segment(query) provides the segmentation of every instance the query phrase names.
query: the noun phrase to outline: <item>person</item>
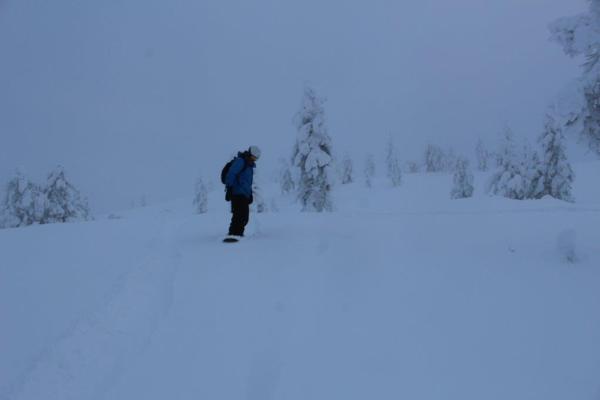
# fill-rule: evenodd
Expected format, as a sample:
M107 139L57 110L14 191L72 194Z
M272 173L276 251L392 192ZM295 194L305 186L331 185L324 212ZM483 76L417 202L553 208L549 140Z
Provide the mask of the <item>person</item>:
M231 200L231 208L232 216L228 234L230 238L238 239L244 236L244 230L249 220L249 206L253 201L253 193L252 188L254 169L261 154L260 149L256 146L250 146L248 150L238 153L237 157L233 160L226 175L225 181L226 189L226 199Z

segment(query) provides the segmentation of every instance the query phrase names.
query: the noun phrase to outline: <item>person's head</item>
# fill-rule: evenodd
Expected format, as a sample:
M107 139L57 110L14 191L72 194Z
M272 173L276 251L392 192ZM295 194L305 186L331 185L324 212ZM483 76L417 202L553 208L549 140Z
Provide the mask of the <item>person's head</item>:
M249 147L248 152L250 159L255 162L256 161L260 158L261 152L260 148L258 146L254 146L254 145Z

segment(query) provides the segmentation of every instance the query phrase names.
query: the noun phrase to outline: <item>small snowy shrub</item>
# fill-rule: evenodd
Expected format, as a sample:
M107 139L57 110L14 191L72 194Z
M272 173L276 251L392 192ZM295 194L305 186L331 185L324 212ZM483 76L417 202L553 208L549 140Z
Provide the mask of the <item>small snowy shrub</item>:
M295 189L295 185L290 168L289 163L282 159L280 161L280 171L279 180L281 192L283 194L287 194L292 193Z
M386 149L386 169L387 175L391 182L393 187L401 186L402 181L402 173L399 159L398 152L392 138L390 136Z
M364 172L365 184L368 188L372 187L372 181L374 177L375 173L375 163L373 155L369 154L366 158L364 168Z
M421 169L421 168L418 162L414 161L408 161L406 164L406 169L408 173L419 173Z
M454 199L467 198L472 197L474 189L473 182L473 175L469 168L469 161L463 158L458 158L456 164L455 170L453 178L453 187L451 193L451 198Z
M432 172L439 172L444 171L446 165L445 154L442 148L435 145L429 144L426 148L424 155L424 160L425 172L431 173Z
M477 170L484 172L489 169L490 157L490 153L485 147L481 139L478 139L476 146L476 150L475 150L477 162Z
M576 250L576 232L573 230L565 230L560 232L557 239L557 250L560 257L562 261L572 264L578 261Z
M207 187L204 182L202 178L198 178L195 184L195 193L193 201L194 211L198 214L202 214L207 213L208 209L208 192Z
M353 182L354 181L353 174L353 165L352 160L349 155L346 154L343 159L342 161L341 172L341 183L344 184L348 184Z
M444 166L443 171L450 172L454 172L456 165L458 159L453 149L449 148L445 153L444 151Z

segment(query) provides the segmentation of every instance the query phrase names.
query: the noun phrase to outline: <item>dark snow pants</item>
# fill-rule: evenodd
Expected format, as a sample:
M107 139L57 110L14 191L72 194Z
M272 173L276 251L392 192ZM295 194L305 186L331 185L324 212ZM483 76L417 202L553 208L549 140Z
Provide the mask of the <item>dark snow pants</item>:
M232 217L229 229L229 235L243 236L245 227L249 220L249 208L250 200L244 196L238 195L232 195L231 198L231 207Z

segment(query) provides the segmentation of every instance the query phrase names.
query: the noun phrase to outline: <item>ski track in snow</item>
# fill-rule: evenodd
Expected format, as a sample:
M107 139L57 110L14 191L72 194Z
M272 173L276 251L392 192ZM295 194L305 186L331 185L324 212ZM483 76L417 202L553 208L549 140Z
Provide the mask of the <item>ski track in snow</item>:
M104 305L97 311L80 319L73 328L42 353L13 385L0 398L12 400L25 399L63 400L99 399L118 376L123 366L127 363L147 346L160 321L167 313L171 304L172 286L178 267L180 255L172 240L173 227L169 228L163 216L158 233L150 244L153 254L123 275L113 288Z
M318 235L305 242L298 251L298 241L274 239L257 232L251 236L276 243L284 253L295 254L295 261L290 267L280 258L282 254L254 256L257 261L250 270L244 265L238 267L240 255L252 250L248 243L242 242L240 248L228 249L218 257L218 265L205 269L202 278L190 279L201 282L208 287L221 287L220 281L238 282L234 287L212 294L214 312L220 317L213 324L227 331L227 343L236 343L239 339L234 332L243 332L251 346L236 347L236 353L246 354L247 363L240 374L243 390L220 393L226 398L245 398L249 400L266 400L284 398L291 382L298 374L290 372L289 360L293 359L297 348L306 346L306 341L321 334L321 325L328 317L332 307L347 307L358 298L365 296L365 288L377 281L379 276L356 266L366 265L375 257L367 250L368 245L341 230L330 229L331 237ZM243 319L233 310L236 306L230 299L235 298L234 293L245 299L247 312ZM238 358L226 351L223 359L232 361ZM328 261L325 265L312 262L315 256ZM207 342L218 343L217 337L211 339L209 334ZM311 362L303 359L302 364ZM299 264L305 268L296 268ZM205 303L196 300L196 304Z

